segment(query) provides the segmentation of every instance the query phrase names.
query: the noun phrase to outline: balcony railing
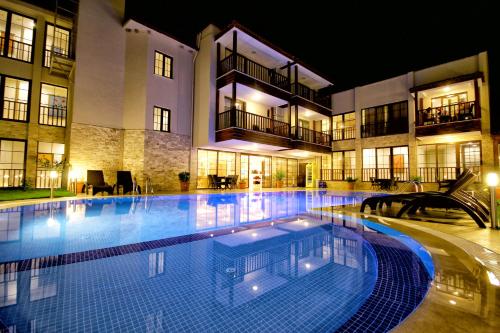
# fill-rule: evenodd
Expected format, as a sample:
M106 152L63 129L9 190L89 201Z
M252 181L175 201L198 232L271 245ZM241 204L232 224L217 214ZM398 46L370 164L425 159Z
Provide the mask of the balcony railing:
M50 188L51 186L51 181L53 181L53 184L54 188L61 188L62 184L62 173L58 171L57 178L53 179L50 176L51 170L39 169L37 171L36 184L36 188Z
M326 180L333 181L337 180L339 181L344 180L349 177L354 178L355 178L355 169L321 169L321 180Z
M256 79L277 87L284 90L289 91L290 89L290 82L287 77L277 72L276 70L268 68L253 61L239 54L237 56L236 66L235 67L233 55L232 54L221 60L219 65L220 75L222 75L232 70L236 70L240 72L248 75Z
M57 57L71 59L69 55L69 50L67 49L58 49L58 51L55 51L54 49L54 55ZM45 50L44 55L44 66L46 67L50 67L52 54L51 50L49 49L50 50Z
M22 121L27 121L28 109L28 103L24 102L8 100L3 100L3 108L2 119L8 119Z
M353 127L344 127L346 128L336 129L332 130L332 140L335 141L345 140L350 139L354 139L355 137L355 128Z
M331 135L327 133L324 133L306 128L293 126L291 129L291 133L296 133L296 140L327 146L331 146Z
M468 101L440 107L428 108L423 110L419 110L416 122L416 126L423 126L447 123L466 120L479 119L481 116L475 101Z
M371 124L361 125L361 137L364 138L371 137L388 135L397 134L408 133L408 123L407 118L405 121L393 122L373 123Z
M251 113L235 109L232 109L218 114L218 125L217 129L220 130L233 127L276 135L289 138L290 132L290 127L288 123L283 122Z
M31 62L32 54L32 44L30 44L10 39L8 42L8 51L7 56L11 58L20 60L28 62Z
M362 181L369 181L373 178L378 179L391 179L397 177L399 181L405 181L409 179L408 174L408 168L362 168Z
M66 127L67 111L67 107L47 106L42 106L41 104L40 109L39 120L39 124L62 127Z
M456 167L418 167L418 176L420 176L423 182L431 182L429 183L447 180L452 180L456 178L462 171L463 173L464 168ZM468 168L470 169L479 176L478 179L480 179L481 170L480 166L473 166Z
M0 169L0 187L19 187L23 186L24 174L24 170L22 169Z
M296 95L313 102L328 108L331 108L331 96L329 95L320 95L317 91L310 88L300 83L297 84L298 87L296 92L295 84L291 84L291 92Z

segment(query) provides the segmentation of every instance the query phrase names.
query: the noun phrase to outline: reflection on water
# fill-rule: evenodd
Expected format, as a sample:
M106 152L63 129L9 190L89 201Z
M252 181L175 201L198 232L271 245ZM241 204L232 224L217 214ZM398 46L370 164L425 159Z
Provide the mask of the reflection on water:
M74 200L40 204L0 210L0 262L63 254L135 243L189 234L222 228L235 227L291 216L311 211L316 208L340 205L353 205L363 199L363 194L355 195L324 191L299 191L295 192L260 192L252 193L147 197L106 198L89 200Z
M306 217L294 217L267 227L253 229L209 239L115 257L43 269L43 260L33 260L31 270L20 272L11 271L1 264L0 290L9 290L0 296L0 320L14 332L77 331L144 331L148 332L173 331L219 331L256 328L278 331L317 331L319 327L333 331L353 314L371 293L376 279L376 259L370 245L357 233L330 223Z

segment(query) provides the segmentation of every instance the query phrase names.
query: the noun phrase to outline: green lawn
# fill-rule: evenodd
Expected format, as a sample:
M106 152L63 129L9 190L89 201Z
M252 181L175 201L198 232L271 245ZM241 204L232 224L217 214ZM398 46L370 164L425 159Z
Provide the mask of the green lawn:
M22 200L25 199L48 198L50 197L50 189L28 189L24 191L20 189L2 189L0 192L0 201ZM75 194L66 190L62 189L55 189L54 192L54 197L62 197L75 196Z

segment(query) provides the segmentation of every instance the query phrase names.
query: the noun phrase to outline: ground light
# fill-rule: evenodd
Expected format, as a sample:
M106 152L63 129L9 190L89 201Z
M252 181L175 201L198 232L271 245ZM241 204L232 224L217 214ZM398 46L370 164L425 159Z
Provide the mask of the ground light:
M491 224L491 228L497 229L496 204L496 187L498 186L499 180L497 173L493 172L489 172L491 173L488 173L486 178L486 182L490 189L490 212Z

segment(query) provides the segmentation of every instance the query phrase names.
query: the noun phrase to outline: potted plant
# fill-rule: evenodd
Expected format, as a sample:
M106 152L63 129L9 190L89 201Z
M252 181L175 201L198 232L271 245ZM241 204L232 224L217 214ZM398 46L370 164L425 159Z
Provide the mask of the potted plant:
M282 188L283 186L283 181L285 177L285 172L282 170L278 170L275 175L276 181L276 187L278 188Z
M348 186L348 190L354 190L354 185L357 180L357 178L354 178L349 176L349 177L346 178L346 181Z
M190 173L186 171L185 171L178 173L179 181L180 181L181 191L188 191L189 189Z
M239 182L239 188L241 189L245 189L247 186L247 179L241 179Z
M411 175L410 180L414 185L415 192L423 192L423 186L421 182L422 182L422 177L418 176L412 176Z

